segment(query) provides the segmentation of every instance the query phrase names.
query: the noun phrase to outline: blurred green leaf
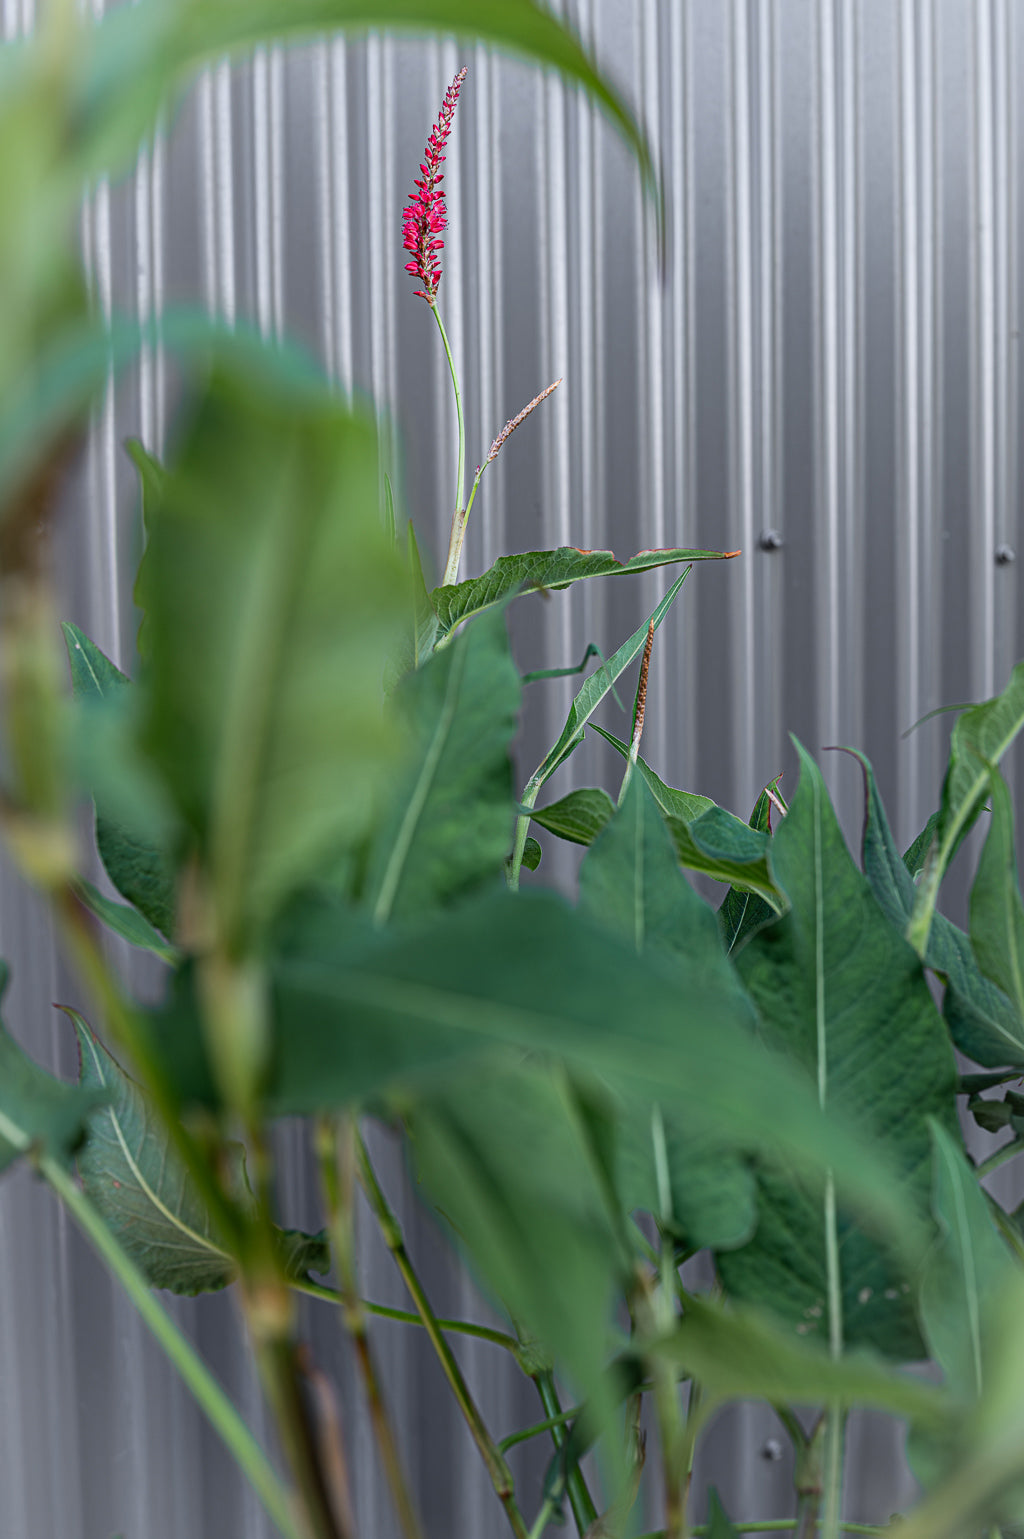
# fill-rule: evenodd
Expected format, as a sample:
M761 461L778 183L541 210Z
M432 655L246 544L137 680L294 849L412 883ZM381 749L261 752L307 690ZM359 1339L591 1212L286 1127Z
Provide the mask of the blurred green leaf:
M655 1349L700 1383L713 1406L737 1399L761 1399L780 1404L816 1404L834 1396L848 1405L870 1406L935 1425L944 1419L944 1395L933 1386L891 1369L884 1361L867 1351L851 1352L833 1361L820 1344L798 1338L762 1311L750 1307L726 1305L709 1298L691 1296L674 1331L655 1344Z
M166 490L168 475L166 468L146 450L140 440L132 438L126 441L124 447L138 474L140 486L143 523L147 534L150 527L150 514L152 509L158 505Z
M405 675L412 670L418 669L432 655L438 634L438 621L426 588L419 551L412 522L408 522L406 552L407 601L402 639L388 659L385 670L385 692L391 694ZM391 497L390 482L385 483Z
M928 1211L931 1158L929 1116L954 1126L955 1067L949 1043L915 955L880 910L867 883L850 858L818 768L798 744L802 770L798 791L770 845L771 868L791 907L782 918L754 935L735 962L760 1014L766 1040L804 1066L816 1084L823 1112L846 1118L897 1170L902 1194L922 1214ZM758 1227L751 1244L718 1258L723 1283L733 1296L770 1307L804 1334L829 1336L828 1195L781 1171L766 1171L762 1178ZM909 1282L894 1258L840 1209L835 1223L842 1340L847 1346L864 1345L905 1360L922 1354Z
M65 1009L75 1028L80 1052L80 1085L101 1092L105 1104L90 1117L87 1140L77 1159L83 1187L125 1250L153 1286L189 1296L226 1287L236 1277L236 1262L218 1241L211 1217L187 1170L140 1087L125 1074L76 1011ZM299 1278L312 1269L325 1274L331 1261L324 1237L277 1230L279 1257L289 1276ZM230 1146L231 1166L228 1179L234 1195L246 1207L255 1208L245 1173L245 1151L237 1144Z
M714 913L690 886L677 863L672 843L652 794L639 776L631 776L622 802L585 857L580 872L580 911L613 931L640 955L656 955L680 968L680 986L685 989L697 976L725 1000L735 995L736 1015L744 1015L743 993L722 949ZM736 1147L743 1145L742 1135L713 1136L702 1125L666 1108L663 1117L672 1203L671 1216L663 1212L653 1154L650 1103L623 1101L618 1118L618 1185L626 1212L639 1207L656 1214L693 1248L737 1245L749 1237L755 1222L754 1182L749 1166Z
M139 762L131 708L136 703L130 681L76 625L62 622L74 691L80 710L77 726L79 777L95 800L97 849L113 885L156 930L169 937L175 929L176 873L171 851L174 843L172 817L159 787L152 786L152 770Z
M102 1098L95 1093L62 1084L29 1058L10 1035L5 1025L0 1021L0 1173L26 1153L40 1153L62 1163L68 1163L85 1136L87 1120ZM0 962L0 998L6 991L11 973L6 962Z
M717 1491L712 1485L709 1489L708 1502L708 1510L707 1539L738 1539L737 1532L730 1520L721 1502Z
M514 811L509 745L518 725L521 682L510 652L504 613L484 615L403 681L393 700L411 746L407 766L397 779L371 845L364 899L376 922L417 915L454 898L490 876L499 877L510 846Z
M502 556L481 577L432 590L431 599L438 616L442 636L488 607L504 603L507 599L543 590L563 590L582 579L632 574L679 562L727 559L728 553L678 548L643 551L624 562L618 562L611 551L584 551L569 546Z
M415 1103L407 1119L419 1178L463 1244L474 1269L517 1320L522 1320L581 1386L588 1389L598 1379L605 1361L613 1295L622 1278L615 1232L563 1071L508 1062L499 1071L474 1075Z
M1009 999L984 976L973 953L968 936L940 913L933 915L924 962L946 982L942 1011L957 1047L977 1062L988 1065L1024 1063L1024 1020ZM911 870L921 858L920 838L901 860L892 836L870 763L863 755L857 754L865 775L866 809L863 839L863 867L877 900L896 928L904 931L912 913L916 890Z
M150 951L172 965L180 961L180 951L163 938L149 923L136 908L118 903L108 898L89 881L79 878L74 884L75 894L83 905L110 930L133 946Z
M200 403L153 514L151 536L138 578L137 597L145 609L148 662L141 744L162 774L200 849L221 946L236 954L258 943L270 918L292 891L324 869L367 831L397 764L398 734L379 703L383 663L399 632L402 596L401 566L379 519L376 433L368 417L345 410L326 390L287 374L269 360L244 372L220 363Z
M615 805L607 793L602 788L581 788L542 808L530 810L532 819L548 831L565 840L583 845L590 845L602 830L614 813Z
M926 951L939 885L956 848L982 811L989 792L990 768L995 768L1024 725L1024 663L1018 663L1003 694L963 712L954 725L938 823L923 873L917 886L913 910L907 930L907 937L921 956Z

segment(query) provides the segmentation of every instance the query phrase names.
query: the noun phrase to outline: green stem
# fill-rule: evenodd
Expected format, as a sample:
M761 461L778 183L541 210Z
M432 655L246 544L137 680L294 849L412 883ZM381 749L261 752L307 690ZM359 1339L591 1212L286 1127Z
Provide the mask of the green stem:
M536 1518L529 1532L528 1539L540 1539L553 1517L555 1509L555 1501L548 1495L544 1500Z
M976 1177L979 1181L1011 1159L1024 1152L1024 1139L1016 1137L996 1151L975 1168Z
M437 1324L442 1330L453 1333L462 1334L490 1342L514 1353L518 1350L518 1344L514 1337L505 1332L461 1320L438 1317ZM423 1321L417 1313L384 1306L361 1297L360 1306L367 1313L381 1318L422 1327ZM338 1306L343 1305L343 1296L339 1290L304 1279L290 1279L290 1286L296 1291Z
M143 1321L184 1380L195 1399L236 1460L273 1522L286 1539L303 1539L295 1517L292 1500L274 1472L267 1457L236 1408L184 1335L163 1309L144 1278L70 1175L53 1161L45 1157L38 1162L39 1171L75 1219L109 1269L124 1288Z
M295 1346L289 1334L275 1330L259 1331L258 1305L247 1308L247 1318L262 1384L274 1415L281 1444L300 1495L309 1539L352 1539L342 1527L336 1514L299 1377Z
M463 504L465 452L465 433L462 401L457 374L446 330L436 304L430 305L440 333L449 367L455 398L458 427L458 456L454 510L447 563L442 584L446 586L457 582L468 511Z
M598 1514L585 1479L577 1461L573 1460L566 1470L566 1491L579 1534L583 1536L596 1521ZM553 1375L547 1370L534 1375L534 1379L542 1405L548 1415L554 1446L559 1452L564 1447L569 1435L563 1430L560 1419L563 1415Z
M372 1426L385 1476L405 1539L422 1539L422 1528L408 1486L366 1326L365 1314L359 1292L355 1253L354 1212L354 1145L357 1134L353 1118L347 1115L335 1123L323 1118L317 1125L315 1139L331 1239L341 1287L342 1316L353 1345L364 1387Z
M516 820L514 840L507 881L510 890L515 891L519 889L521 867L531 818L528 813L520 813ZM528 783L521 799L520 805L532 809L535 803L543 782L534 775Z
M487 1428L470 1392L460 1368L442 1331L405 1247L401 1228L378 1182L362 1138L357 1136L356 1154L359 1179L382 1234L416 1307L441 1366L483 1459L493 1486L502 1504L516 1539L528 1539L528 1531L514 1498L514 1486L510 1470Z
M573 1421L580 1413L582 1407L576 1406L567 1411L563 1411L511 1434L500 1440L497 1445L503 1455L511 1447L556 1428L564 1427L567 1423Z
M797 1520L793 1519L733 1523L732 1528L736 1533L791 1532L797 1528ZM843 1532L861 1535L879 1535L894 1534L898 1532L890 1527L885 1528L877 1526L843 1522L840 1526ZM694 1539L705 1539L713 1533L711 1525L701 1524L691 1528L690 1533ZM641 1535L638 1539L666 1539L666 1530L656 1530Z

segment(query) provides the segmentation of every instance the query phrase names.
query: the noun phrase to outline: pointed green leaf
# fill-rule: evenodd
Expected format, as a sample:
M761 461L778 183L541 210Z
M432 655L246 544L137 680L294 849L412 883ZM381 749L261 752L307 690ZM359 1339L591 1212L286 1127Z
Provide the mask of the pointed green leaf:
M542 808L530 810L532 819L548 831L565 840L583 845L590 845L600 833L614 813L615 806L607 792L600 788L581 788L570 793L561 799Z
M739 951L750 937L774 918L776 910L762 897L748 889L731 887L718 911L718 920L725 948L731 954ZM750 827L762 833L771 834L770 818L772 804L766 788L759 796L749 821ZM776 781L771 784L771 790L777 786Z
M442 636L487 607L504 603L508 598L545 590L564 590L577 581L597 577L633 574L675 563L725 559L736 554L679 548L643 551L624 562L618 562L611 551L583 551L570 546L555 549L507 555L499 558L481 577L432 590L431 600L437 613Z
M934 1170L933 1204L940 1235L927 1261L920 1291L921 1321L931 1356L941 1365L948 1387L963 1401L977 1401L984 1392L986 1343L993 1316L993 1306L1015 1270L1013 1260L991 1217L988 1201L962 1151L959 1141L937 1123L932 1127Z
M747 1306L725 1305L711 1298L693 1296L688 1300L680 1323L653 1348L700 1382L713 1403L755 1398L783 1404L813 1404L834 1396L848 1405L866 1405L932 1424L942 1421L944 1396L935 1387L890 1368L884 1361L868 1351L851 1352L833 1361L820 1343L800 1339L763 1312Z
M707 1539L738 1539L737 1532L722 1505L716 1488L712 1486L709 1490L708 1501L708 1522L706 1530Z
M168 477L167 469L147 451L139 439L132 438L126 441L124 447L139 476L141 495L143 524L148 536L152 509L158 505L165 491Z
M73 692L82 709L77 728L79 774L95 801L97 851L114 886L156 930L167 936L174 932L176 875L170 852L172 825L168 810L139 760L132 734L131 706L135 703L131 680L76 626L64 621L62 625L70 663Z
M101 1091L107 1103L90 1118L87 1140L77 1159L84 1188L128 1254L153 1286L189 1296L226 1287L236 1277L236 1262L220 1242L201 1196L139 1086L124 1073L75 1010L65 1009L77 1034L81 1058L80 1085ZM294 1231L279 1231L279 1254L290 1275L298 1278L311 1269L325 1273L331 1264L323 1236L306 1236ZM235 1146L231 1181L236 1197L251 1204L241 1146Z
M725 999L735 996L737 1014L743 1015L742 991L722 950L714 913L690 886L677 863L672 843L654 798L642 778L632 776L622 803L585 857L580 872L580 910L634 946L638 955L658 955L670 965L679 964L681 989L695 976L701 976ZM672 1216L666 1214L659 1196L652 1146L649 1102L623 1102L619 1121L618 1186L626 1212L639 1207L658 1214L693 1248L737 1245L750 1236L755 1220L754 1185L750 1168L740 1152L744 1137L710 1136L706 1128L666 1109L662 1112L672 1203Z
M930 929L924 963L946 982L942 1011L957 1047L975 1061L984 1065L1024 1064L1024 1019L1010 1000L980 970L967 935L939 912L935 914ZM904 930L911 916L916 892L911 868L922 858L920 838L901 860L892 835L870 763L858 753L865 777L866 809L863 839L863 866L877 900L896 928Z
M766 1038L808 1071L824 1113L844 1116L898 1169L901 1190L923 1215L928 1209L931 1151L928 1117L954 1126L955 1066L947 1037L916 956L880 910L867 883L850 858L818 768L798 744L802 769L798 792L769 846L773 875L790 904L788 913L750 939L735 963L760 1013ZM875 1348L890 1356L912 1358L921 1352L909 1281L890 1255L829 1201L829 1193L771 1171L762 1176L759 1224L751 1244L719 1257L721 1277L732 1296L769 1306L804 1334Z
M989 775L1024 726L1024 663L1019 663L1002 694L964 712L953 727L950 755L935 836L916 892L914 906L907 930L908 938L920 955L925 954L939 886L946 869L964 835L978 817L989 793Z
M0 1021L0 1173L20 1157L31 1152L38 1152L62 1163L67 1162L84 1138L87 1120L103 1097L60 1083L27 1056ZM0 962L0 998L6 990L10 974L7 962Z
M372 843L364 901L379 923L391 917L412 916L451 899L490 876L500 876L510 845L514 813L509 745L517 727L522 684L509 649L504 613L485 615L405 679L393 701L411 744L407 768L398 780Z
M658 806L666 814L689 824L716 805L712 799L696 793L681 791L666 785L642 758L637 756L637 767L651 791ZM630 746L594 722L591 727L628 761Z
M136 592L145 612L149 654L141 743L161 772L198 846L222 943L237 952L257 943L267 923L290 894L365 835L396 762L398 738L380 703L381 664L398 635L402 601L401 562L379 524L377 435L368 416L349 411L315 383L278 364L275 357L244 372L234 363L217 366L157 506Z
M136 908L120 904L108 898L90 882L80 878L74 884L75 894L87 909L114 933L132 945L151 952L173 965L180 961L180 952L157 932Z
M970 938L975 957L983 973L1013 1004L1019 1017L1024 1021L1024 906L1021 899L1014 842L1013 810L1007 783L996 769L990 771L992 816L970 897Z
M438 635L438 621L426 588L420 555L411 519L408 523L406 549L407 609L404 621L404 634L387 661L385 669L385 693L391 694L402 678L411 670L418 669L432 655Z

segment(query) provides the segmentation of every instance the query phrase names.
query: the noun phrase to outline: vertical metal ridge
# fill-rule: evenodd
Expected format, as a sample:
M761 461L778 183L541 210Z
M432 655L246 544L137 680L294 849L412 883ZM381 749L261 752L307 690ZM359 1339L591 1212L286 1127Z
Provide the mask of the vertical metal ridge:
M993 558L996 523L996 323L995 300L996 237L995 137L992 111L994 63L991 0L974 0L971 42L971 261L972 340L970 366L972 410L971 439L972 538L969 575L972 615L972 690L985 697L995 693L995 666L993 629L995 573Z

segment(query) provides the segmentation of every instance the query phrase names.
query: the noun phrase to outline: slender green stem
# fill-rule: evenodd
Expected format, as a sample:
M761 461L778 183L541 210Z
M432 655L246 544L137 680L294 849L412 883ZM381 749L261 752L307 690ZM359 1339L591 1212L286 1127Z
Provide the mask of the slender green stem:
M554 1516L555 1508L555 1500L550 1496L546 1496L536 1518L529 1532L529 1539L540 1539Z
M440 333L449 367L455 398L458 428L458 451L456 485L453 518L447 562L442 585L457 583L468 510L463 503L465 453L465 432L462 399L456 370L448 336L436 304L430 305Z
M802 1426L794 1412L785 1405L773 1403L772 1408L789 1437L796 1453L800 1454L807 1448L809 1440Z
M1024 1139L1017 1137L1001 1147L976 1167L975 1173L978 1180L982 1179L1011 1159L1024 1152Z
M531 820L528 813L520 813L516 820L514 840L507 881L509 889L517 892L519 888L521 868L529 826ZM535 774L527 784L520 802L522 806L532 809L543 783Z
M348 1115L336 1121L323 1119L317 1123L316 1144L328 1222L341 1288L342 1317L352 1342L364 1386L372 1426L382 1464L404 1539L422 1539L422 1527L409 1489L371 1345L358 1285L355 1251L354 1208L354 1142L357 1134L353 1118Z
M597 1519L598 1513L578 1461L573 1460L566 1470L566 1491L579 1534L583 1536ZM553 1375L549 1370L535 1374L534 1379L543 1408L548 1414L554 1446L559 1451L565 1447L568 1437L561 1424L562 1411Z
M797 1519L783 1519L733 1523L732 1528L736 1533L791 1532L797 1528ZM876 1536L899 1532L889 1527L885 1527L843 1522L840 1526L843 1532L861 1535L869 1535ZM694 1539L704 1539L712 1533L711 1525L701 1524L691 1528L690 1533ZM641 1535L638 1539L666 1539L666 1530L656 1530Z
M510 1470L487 1428L470 1392L460 1368L442 1331L406 1249L400 1225L378 1181L363 1140L357 1136L356 1154L359 1179L382 1234L416 1307L441 1366L483 1459L489 1475L516 1539L528 1539L528 1530L514 1498L514 1486Z
M171 1361L252 1486L271 1519L286 1539L303 1539L289 1493L275 1473L267 1457L236 1408L174 1321L167 1315L144 1278L71 1176L54 1161L44 1157L37 1163L41 1174L59 1197L126 1292L143 1321Z
M504 1437L497 1444L500 1452L506 1453L511 1447L556 1428L563 1427L569 1422L573 1421L580 1413L581 1407L577 1406L561 1412Z
M443 1331L466 1335L490 1342L514 1353L518 1350L518 1343L510 1334L488 1327L465 1321L438 1317L437 1324ZM368 1314L397 1322L422 1327L423 1321L417 1313L384 1306L361 1297L360 1306ZM290 1278L290 1286L296 1291L338 1306L342 1305L343 1299L341 1292L328 1286L315 1283L308 1279Z

